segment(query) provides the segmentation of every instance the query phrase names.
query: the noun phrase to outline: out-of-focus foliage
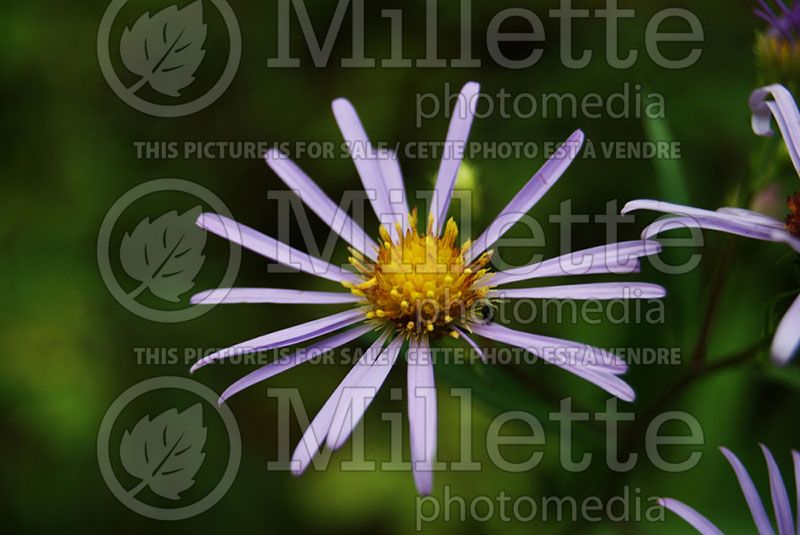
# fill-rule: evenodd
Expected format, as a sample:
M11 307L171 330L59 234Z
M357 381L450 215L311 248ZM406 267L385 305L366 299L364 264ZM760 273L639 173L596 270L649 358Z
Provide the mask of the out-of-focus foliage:
M99 224L116 198L135 185L156 177L183 177L211 188L246 224L270 233L278 226L266 192L284 187L259 159L137 159L134 141L313 140L339 141L329 102L342 95L354 102L372 137L388 141L443 140L448 121L440 116L415 127L415 96L475 79L485 92L611 94L628 85L664 95L666 120L490 117L475 121L472 138L479 141L560 141L579 127L594 141L637 141L668 137L682 144L679 163L598 158L579 160L533 211L551 238L541 252L556 255L558 227L545 219L569 198L576 213L603 214L609 200L654 197L711 208L726 204L750 173L750 155L763 145L750 133L747 96L758 80L753 55L754 20L749 2L728 0L621 2L637 9L637 18L621 22L620 47L636 47L642 56L631 70L611 70L602 59L606 36L599 20L574 33L574 50L593 49L597 59L580 71L565 69L558 61L558 24L545 14L556 2L472 2L476 39L481 38L492 15L523 3L546 19L546 54L536 66L516 72L496 66L481 45L475 49L484 66L476 69L267 69L267 58L277 53L276 2L230 1L243 33L243 59L232 85L218 101L200 113L177 119L155 119L129 108L109 89L98 68L95 34L107 2L15 2L4 4L0 27L4 145L0 223L2 291L0 380L4 522L28 530L166 531L192 533L236 528L257 532L408 533L414 529L415 490L408 472L311 472L298 479L286 472L267 472L265 463L276 456L277 407L260 384L231 400L243 439L243 461L237 480L222 501L202 516L178 523L156 523L125 509L108 491L98 471L95 442L101 418L112 400L130 385L152 376L189 374L185 364L138 365L134 347L219 347L323 314L314 306L243 305L217 308L198 319L170 326L135 317L113 299L99 278L95 249ZM716 448L723 444L740 454L762 489L766 489L756 442L768 443L788 474L788 450L798 445L797 411L800 389L795 368L784 372L746 364L698 382L666 407L691 412L703 425L706 446L698 468L678 475L657 471L643 456L634 471L620 476L604 468L604 443L593 427L576 431L576 446L595 454L589 472L569 474L558 465L558 428L547 422L548 444L543 462L531 472L507 473L488 463L484 437L491 418L508 409L529 410L545 423L555 397L573 395L582 408L601 410L605 398L597 389L559 371L538 365L487 369L477 365L438 370L440 458L453 461L459 456L458 399L446 394L451 385L474 387L474 449L483 471L436 473L434 488L439 498L445 485L468 500L476 496L606 496L639 487L642 496L672 495L691 504L728 530L749 525L749 517L732 474ZM712 284L721 262L728 273L708 343L708 360L737 351L763 337L768 305L773 297L798 286L784 248L707 233L703 259L690 284L646 266L640 277L667 286L665 325L562 325L533 323L525 328L608 347L676 347L689 365ZM701 61L687 70L663 70L644 56L644 27L652 13L670 6L686 7L698 15L705 29ZM537 159L472 159L462 180L476 180L481 197L474 227L480 230L544 161ZM344 368L300 367L269 382L274 387L300 386L308 411L316 411L346 372ZM628 377L638 395L633 412L650 405L686 372L685 366L634 366ZM386 459L389 445L381 410L405 411L405 403L389 399L389 388L404 386L404 371L398 367L366 416L368 452ZM489 522L436 522L424 530L431 533L564 533L574 529L558 523L508 524L497 518ZM300 158L300 164L334 197L359 186L351 162ZM266 274L264 259L244 252L238 281L241 286L330 287L300 275ZM421 3L386 2L386 7L404 8L405 55L423 58L425 22ZM459 19L456 1L439 1L439 55L458 58ZM367 2L366 50L388 54L387 21ZM402 160L409 191L428 187L438 164L433 159ZM214 366L195 377L219 392L250 366ZM580 530L669 533L686 527L670 516L664 525L583 525ZM579 224L574 249L605 242L603 226ZM336 1L305 2L315 23L327 24ZM620 239L634 239L648 218L624 226ZM349 54L349 39L343 38L333 47L335 59ZM735 255L721 255L736 240ZM582 8L602 3L577 0ZM783 188L790 174L778 172ZM311 221L322 236L323 222ZM301 437L295 425L291 443Z

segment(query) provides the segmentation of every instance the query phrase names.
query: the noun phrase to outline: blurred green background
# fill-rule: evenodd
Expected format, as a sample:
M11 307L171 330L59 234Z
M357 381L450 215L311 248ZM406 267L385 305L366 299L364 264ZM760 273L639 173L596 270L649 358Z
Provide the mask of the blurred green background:
M487 93L613 93L628 84L665 96L666 122L647 126L642 118L504 118L494 115L474 122L471 138L478 141L559 141L579 127L594 141L643 141L666 127L681 147L681 159L673 162L596 157L577 161L533 211L549 235L544 255L556 254L558 227L545 219L569 198L576 213L603 214L607 201L651 197L714 208L742 200L751 174L751 155L765 146L750 131L746 99L759 80L752 53L755 31L763 25L752 16L752 2L738 0L622 2L622 7L636 7L637 17L622 23L620 49L638 48L639 61L630 70L611 70L604 61L605 28L600 20L576 21L575 50L592 49L596 57L586 69L569 70L558 62L558 23L545 12L557 2L472 2L474 53L484 64L478 69L344 69L336 65L351 52L349 14L333 49L331 67L313 68L293 18L292 39L304 68L267 69L267 58L277 55L277 2L230 1L242 32L242 58L234 81L220 99L200 112L183 118L154 118L130 108L112 92L100 72L96 50L97 29L107 2L18 2L6 4L0 26L4 138L2 214L0 218L3 281L1 384L3 514L6 524L32 531L216 531L231 528L270 533L408 533L414 530L416 494L410 472L340 472L335 466L300 477L265 470L279 446L277 405L261 383L229 401L242 435L242 464L232 488L215 507L190 520L168 523L143 518L122 506L105 486L97 464L96 441L100 421L115 397L142 379L164 375L189 376L186 364L138 365L134 347L193 348L221 347L324 314L320 307L264 305L219 306L198 319L171 325L135 317L114 299L101 281L96 258L97 234L107 210L126 190L153 178L178 177L197 182L217 194L240 221L270 234L277 228L275 205L266 194L285 187L260 159L138 159L134 144L141 141L340 140L329 102L342 95L353 101L373 139L402 142L443 140L448 120L440 116L415 127L415 96L476 80ZM769 444L787 476L790 472L789 449L797 446L800 373L797 364L776 372L761 353L752 361L704 376L665 401L660 408L688 411L700 420L706 438L698 467L677 475L656 470L643 454L634 471L618 476L605 469L603 440L592 425L576 433L576 449L595 453L589 472L566 473L558 463L558 428L546 420L556 398L570 396L589 411L603 409L605 396L600 390L552 367L516 365L489 371L476 366L439 370L439 458L458 459L458 400L445 394L449 385L475 388L473 445L483 471L436 473L433 493L440 498L445 486L468 501L478 496L614 496L626 486L644 496L672 496L689 503L730 532L750 532L751 522L733 475L716 447L724 444L740 455L766 498L766 471L756 443ZM661 325L527 325L526 329L609 347L678 347L685 366L635 366L626 377L639 397L629 408L645 419L651 406L686 375L711 295L719 294L706 357L711 363L764 339L769 319L789 304L774 297L797 288L797 269L784 247L707 233L700 268L682 277L663 275L648 265L636 278L666 285L666 322ZM543 462L532 471L510 474L488 464L484 436L493 416L513 408L531 411L546 425L548 444ZM527 7L541 16L548 36L542 61L524 70L503 69L490 60L483 39L490 18L506 7ZM652 15L665 7L686 7L700 17L705 33L702 58L690 69L666 70L655 65L644 51L644 27ZM669 514L665 523L585 523L469 521L467 525L441 521L424 526L427 533L682 532L689 528ZM479 231L544 161L473 159ZM387 57L390 38L380 8L403 8L405 57L424 57L424 3L366 2L366 53ZM268 382L271 387L299 387L309 414L315 413L346 372L344 367L299 367ZM244 251L237 285L332 289L332 285L295 274L267 274L263 258ZM360 186L350 161L297 159L333 198ZM366 415L368 453L388 460L388 430L381 411L405 412L405 401L391 401L385 388ZM459 57L458 2L439 1L439 57ZM409 192L430 187L437 160L401 160ZM229 365L205 369L194 377L218 392L253 367ZM574 249L605 242L602 225L577 226ZM210 271L225 269L227 245L210 235L206 253ZM307 2L311 20L320 27L328 22L337 2ZM782 167L776 175L779 201L798 183L790 169ZM218 29L210 18L208 64L219 64ZM622 231L620 239L633 239L652 216L642 214ZM386 387L402 387L406 375L399 365ZM160 8L158 3L130 4L131 13ZM604 2L577 0L576 8L602 7ZM310 218L318 236L325 237L323 222ZM294 421L290 443L294 446L302 432ZM676 459L685 458L692 448L673 448ZM347 446L333 460L348 458ZM196 291L214 282L199 280ZM518 447L519 460L531 449ZM152 214L170 209L158 204ZM642 428L626 426L633 436Z

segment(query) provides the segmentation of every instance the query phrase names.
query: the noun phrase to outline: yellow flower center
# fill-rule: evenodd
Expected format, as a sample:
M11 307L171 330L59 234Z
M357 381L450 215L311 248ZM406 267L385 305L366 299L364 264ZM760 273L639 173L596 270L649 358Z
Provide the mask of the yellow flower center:
M417 217L415 209L409 216L409 228L404 235L398 223L395 241L384 226L380 228L381 242L375 262L368 261L359 253L352 250L350 261L365 280L358 284L345 284L354 294L364 298L366 318L393 327L399 332L415 336L425 334L434 337L449 335L458 338L457 326L466 327L466 319L476 314L476 309L483 306L489 287L486 282L491 275L486 267L492 257L489 251L470 263L464 260L471 243L457 244L458 228L453 219L448 220L442 237L436 237L432 231L432 220L428 224L427 234L417 233Z

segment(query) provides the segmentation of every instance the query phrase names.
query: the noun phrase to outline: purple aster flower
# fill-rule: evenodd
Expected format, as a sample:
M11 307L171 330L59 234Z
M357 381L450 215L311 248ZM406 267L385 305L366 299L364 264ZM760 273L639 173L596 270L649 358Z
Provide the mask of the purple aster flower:
M780 535L795 535L795 521L800 528L800 505L795 516L792 512L788 494L777 464L771 452L764 445L760 445L768 468L770 490L774 513ZM764 535L773 535L774 531L767 513L754 484L747 471L738 458L729 450L724 447L720 449L733 469L759 534ZM704 535L721 535L722 531L702 515L689 506L677 500L669 498L663 498L658 501L662 506L678 515ZM796 451L792 451L797 495L800 500L800 454Z
M661 233L672 229L692 227L719 231L764 241L783 242L800 254L800 194L796 193L788 199L789 214L784 221L756 212L740 208L726 207L714 211L678 205L661 201L642 199L629 202L623 207L622 214L643 209L675 214L676 217L659 220L645 228L642 233L643 239L650 239ZM775 120L786 144L793 165L800 176L800 113L790 92L781 85L770 85L754 91L749 99L752 112L752 127L756 134L763 136L772 136L771 117ZM787 363L800 345L800 296L798 296L778 325L771 347L772 359L779 364Z
M541 278L602 273L617 274L639 272L639 257L659 252L658 242L642 240L597 247L510 270L491 273L491 246L554 185L571 163L584 138L582 131L573 132L563 147L540 168L475 242L457 243L458 228L452 218L445 221L464 146L473 119L479 86L468 82L461 91L450 124L424 234L418 232L416 210L409 211L400 167L394 155L374 150L352 105L342 98L333 102L334 116L351 151L356 169L381 224L377 243L318 187L299 167L275 150L266 155L267 164L329 227L351 245L350 269L342 269L217 214L201 214L197 225L272 260L340 284L340 291L305 291L269 288L237 288L208 290L192 297L195 303L233 303L352 304L354 308L254 338L203 358L192 367L192 371L232 355L269 350L313 341L311 346L267 365L241 378L221 394L220 402L250 386L307 361L314 351L330 350L348 344L375 330L378 338L353 367L310 424L293 454L293 472L303 472L324 443L334 450L347 440L407 343L408 418L415 483L420 494L430 493L436 446L436 401L431 341L446 335L461 339L483 356L472 334L523 348L629 402L635 398L632 388L619 377L628 367L617 355L584 344L510 329L475 311L492 307L496 300L528 297L577 299L656 298L665 295L662 287L651 284L607 282L501 290L502 285ZM352 404L353 391L366 389L373 394L361 405Z
M796 0L791 0L790 6L783 0L775 0L776 5L775 10L767 0L759 0L759 7L754 10L754 13L769 24L769 34L774 37L780 36L793 44L800 36L800 3Z

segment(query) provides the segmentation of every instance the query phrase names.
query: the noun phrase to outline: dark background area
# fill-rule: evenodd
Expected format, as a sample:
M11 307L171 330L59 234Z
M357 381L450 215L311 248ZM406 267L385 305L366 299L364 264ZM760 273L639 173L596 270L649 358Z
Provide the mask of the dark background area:
M350 11L332 51L331 66L314 69L293 16L292 42L303 68L267 69L267 58L277 55L277 2L230 1L242 31L242 59L232 84L212 106L185 118L153 118L128 106L111 91L98 68L96 36L106 2L17 2L6 5L0 23L3 117L2 273L5 283L0 331L4 348L0 376L3 514L6 524L29 530L150 531L192 532L237 529L266 532L409 533L414 529L415 489L409 472L342 472L335 467L301 476L265 470L279 447L277 402L266 397L266 387L298 387L312 416L346 373L345 367L302 366L248 390L229 401L242 435L242 464L232 488L216 506L193 519L163 524L130 512L107 490L97 465L96 441L99 424L113 399L136 382L161 375L188 376L187 364L137 364L135 347L219 348L325 314L319 306L223 305L194 320L175 324L155 323L131 314L113 298L101 280L96 259L97 230L110 206L131 187L154 178L179 177L199 183L218 195L239 221L273 236L279 223L267 192L286 188L260 159L137 159L135 141L341 141L329 104L340 95L352 100L373 139L404 142L444 140L448 120L440 116L415 126L415 98L418 93L456 91L466 80L480 81L483 92L611 94L629 84L631 96L658 92L665 98L665 123L681 147L681 158L665 171L661 161L611 158L579 159L531 213L548 232L547 256L558 254L558 227L546 220L568 198L576 213L603 214L608 201L655 197L710 208L733 204L751 172L751 154L764 144L750 132L747 96L760 80L753 66L753 35L763 24L751 15L752 3L738 0L622 2L638 14L621 25L620 49L639 49L639 61L628 70L613 70L605 63L605 24L595 18L575 22L574 50L593 49L595 58L587 68L572 71L559 64L558 23L545 13L555 2L473 2L473 53L484 65L475 69L344 69L337 62L350 54ZM739 454L766 498L767 474L756 443L769 444L787 475L791 473L789 450L797 445L798 365L777 372L761 353L755 361L705 376L664 402L663 409L688 411L701 422L706 439L697 468L675 475L655 469L641 450L636 469L619 477L605 468L602 434L576 432L575 448L595 453L588 472L569 474L558 465L559 429L546 418L555 407L548 393L571 397L591 411L604 407L605 393L553 367L516 365L486 375L473 366L439 372L439 458L450 462L459 458L457 399L446 394L450 385L475 387L473 445L483 471L436 473L433 493L441 499L444 487L470 501L477 496L614 496L626 486L641 496L673 496L695 506L727 532L747 531L751 521L733 474L717 448L723 444ZM708 233L699 269L682 277L661 274L648 264L632 279L661 283L668 289L665 324L529 324L525 329L608 347L676 347L689 361L719 272L728 273L708 342L707 360L722 358L763 339L774 296L797 288L796 270L783 247ZM644 118L503 118L494 114L473 124L472 141L561 141L578 127L594 142L649 140ZM484 439L491 418L514 407L533 412L546 426L548 440L543 462L530 472L506 473L489 464ZM541 16L547 33L542 61L522 71L500 68L489 57L483 40L489 19L506 7L527 7ZM686 7L700 17L705 33L701 59L689 69L667 70L652 63L644 48L645 25L653 14L666 7ZM481 230L545 160L470 159L476 207L475 230ZM670 532L689 529L670 513L665 523L610 523L578 525L549 522L435 522L424 530L431 533L612 532ZM366 53L380 58L388 56L388 22L380 17L380 8L402 8L405 57L425 56L423 3L366 2ZM688 371L685 366L633 366L626 378L638 394L636 403L624 406L641 416ZM298 274L269 274L263 258L244 251L236 285L336 289L333 285ZM351 161L296 159L333 199L360 186ZM388 459L389 433L381 412L406 412L405 401L392 401L385 388L366 415L367 452L378 459ZM459 57L459 4L441 0L438 15L439 57ZM401 160L408 192L430 188L439 162L429 159ZM213 366L193 376L219 393L253 366ZM202 275L195 291L208 287L227 262L227 244L209 235L206 261L212 275ZM209 17L208 71L197 71L198 81L217 79L212 67L224 59L219 21ZM605 242L604 228L579 224L572 240L575 250ZM307 2L312 23L325 27L337 2ZM620 239L634 239L653 216L643 213L621 231ZM114 34L154 3L130 4ZM689 196L664 188L663 173L675 173ZM787 169L778 182L782 198L798 180ZM405 371L398 365L385 387L404 386ZM326 237L323 221L309 217L318 237ZM290 443L293 447L302 432L293 420ZM693 448L673 448L675 459L685 458ZM578 0L575 7L602 7L602 2ZM520 447L511 456L527 457L531 448ZM347 446L332 459L348 458ZM678 261L692 250L672 254Z

